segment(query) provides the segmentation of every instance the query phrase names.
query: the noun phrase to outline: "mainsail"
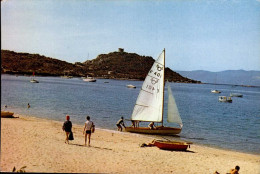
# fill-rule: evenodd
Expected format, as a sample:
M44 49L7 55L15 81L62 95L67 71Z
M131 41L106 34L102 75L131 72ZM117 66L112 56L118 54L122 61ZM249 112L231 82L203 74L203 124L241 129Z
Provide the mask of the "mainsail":
M162 122L163 113L164 91L164 81L165 59L165 50L163 50L163 51L159 56L157 60L155 61L146 78L143 84L135 105L132 115L132 120L147 121L158 122Z
M181 127L183 126L181 118L176 104L174 97L173 97L171 89L169 83L168 85L168 116L167 121L173 123L178 123L180 126Z

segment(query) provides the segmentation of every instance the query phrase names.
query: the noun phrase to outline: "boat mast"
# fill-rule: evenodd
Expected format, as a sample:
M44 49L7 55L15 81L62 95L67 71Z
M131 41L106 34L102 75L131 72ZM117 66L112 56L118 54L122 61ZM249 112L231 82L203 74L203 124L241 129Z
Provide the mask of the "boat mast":
M162 109L162 127L163 125L163 121L164 107L164 95L165 81L165 49L164 47L163 54L164 58L163 56L164 62L164 64L163 67L164 65L163 69L164 73L163 78L163 96Z

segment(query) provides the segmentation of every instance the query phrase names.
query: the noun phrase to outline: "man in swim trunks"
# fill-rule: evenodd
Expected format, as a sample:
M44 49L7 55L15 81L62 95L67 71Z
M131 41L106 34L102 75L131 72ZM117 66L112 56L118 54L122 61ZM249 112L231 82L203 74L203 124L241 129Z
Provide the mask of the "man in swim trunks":
M125 118L121 117L120 121L119 119L118 122L116 124L118 128L118 131L122 131L122 127L123 125L125 129L124 120L123 119ZM121 125L122 125L122 126L121 127Z
M88 146L90 146L91 131L91 128L94 127L94 124L91 120L90 122L90 117L88 116L86 117L87 121L85 123L85 128L84 126L83 134L85 134L85 145L86 147L87 137L88 139Z

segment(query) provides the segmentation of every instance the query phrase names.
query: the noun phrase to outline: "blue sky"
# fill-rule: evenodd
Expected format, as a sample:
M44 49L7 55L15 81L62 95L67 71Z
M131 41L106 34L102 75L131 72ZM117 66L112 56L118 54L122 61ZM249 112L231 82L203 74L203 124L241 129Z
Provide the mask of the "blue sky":
M166 48L166 66L174 70L207 70L211 71L234 70L242 69L247 70L260 70L260 0L146 0L42 0L5 0L1 2L1 48L18 52L22 52L35 53L62 60L73 63L76 62L83 62L89 59L93 59L102 54L116 51L120 48L124 48L126 52L135 53L142 55L151 56L156 59L163 49Z

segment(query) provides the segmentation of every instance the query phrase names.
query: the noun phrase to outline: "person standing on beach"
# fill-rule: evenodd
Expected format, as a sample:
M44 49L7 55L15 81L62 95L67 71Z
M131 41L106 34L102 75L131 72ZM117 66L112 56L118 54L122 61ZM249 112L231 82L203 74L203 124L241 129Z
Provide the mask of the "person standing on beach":
M65 139L65 143L68 143L69 145L69 135L71 132L72 126L72 122L70 120L70 116L68 115L66 115L66 120L63 125L62 129L63 129L64 132L65 130L65 135L66 135Z
M147 126L151 129L156 129L155 124L154 126L154 122L152 122Z
M83 134L85 134L85 145L86 147L87 140L88 138L88 146L90 146L91 133L93 133L91 131L93 127L94 129L94 124L91 120L90 122L90 116L88 116L86 117L87 121L85 123L85 128L84 126Z
M30 104L28 102L27 108L30 108Z
M125 118L121 117L121 119L117 121L116 126L117 124L118 130L118 131L122 131L122 125L125 129L124 120L123 119Z

